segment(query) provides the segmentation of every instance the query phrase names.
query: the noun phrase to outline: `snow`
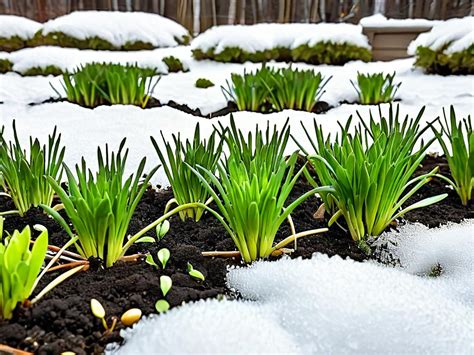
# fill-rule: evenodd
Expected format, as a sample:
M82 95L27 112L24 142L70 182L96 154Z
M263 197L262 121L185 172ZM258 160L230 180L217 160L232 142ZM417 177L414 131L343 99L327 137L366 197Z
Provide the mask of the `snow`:
M213 49L216 54L221 53L225 48L236 47L251 53L271 49L278 47L283 47L292 49L305 44L311 46L323 41L329 41L335 43L346 43L370 49L367 37L362 34L362 27L357 25L345 24L273 24L263 23L265 24L247 25L228 25L212 27L203 33L199 35L192 41L191 46L194 49L198 49L205 51Z
M98 37L107 41L117 47L123 46L128 42L133 42L140 41L151 44L155 47L171 47L180 44L175 40L189 35L188 31L182 26L174 21L156 14L145 13L141 12L118 12L96 11L78 11L50 20L43 25L42 32L45 35L56 32L61 32L69 36L82 40L93 37Z
M13 70L20 73L24 73L29 69L34 67L45 68L49 65L53 65L64 71L71 70L82 64L94 62L102 62L124 64L137 64L142 67L156 68L160 73L167 73L168 69L166 65L162 62L163 57L172 55L178 57L188 58L190 56L188 47L182 46L171 48L158 48L153 50L133 51L107 51L81 50L74 48L65 48L50 46L39 46L41 47L27 48L18 51L12 52L8 58L13 64ZM188 66L185 58L182 65L186 68Z
M41 24L37 22L23 17L12 15L0 15L0 38L9 38L17 36L25 40L31 39L37 31L41 29Z
M464 50L468 48L474 44L474 17L470 15L470 17L450 19L435 25L430 32L420 34L415 40L411 42L408 48L408 54L413 55L416 53L416 49L420 46L427 47L435 51L442 49L446 46L443 52L447 54L450 54Z
M424 18L406 19L398 19L386 18L383 14L378 13L371 16L365 17L360 20L359 24L364 27L378 28L389 27L393 28L416 27L421 27L430 28L434 25L439 23L442 21L423 19Z
M458 224L451 224L438 228L430 229L419 223L402 226L399 233L395 232L385 233L378 238L377 245L386 245L387 249L381 251L386 259L389 253L398 257L402 270L415 275L427 275L435 266L440 265L443 271L441 276L432 281L439 286L444 286L446 293L458 301L474 306L474 246L472 242L474 235L474 220L470 219Z
M292 353L386 353L388 348L390 353L447 353L466 354L474 352L473 272L472 234L474 219L457 226L448 226L430 231L415 225L409 225L394 236L399 243L393 251L402 261L404 268L394 268L371 262L362 263L316 253L308 260L286 258L275 262L258 262L249 267L231 269L227 277L229 286L241 294L245 301L212 300L183 305L163 315L153 315L144 319L132 328L122 331L126 343L120 348L113 348L117 354L149 353L156 349L163 353L184 353L199 349L204 352L261 353L273 352ZM447 271L438 279L415 275L432 262L440 262ZM456 287L447 287L451 280ZM277 336L277 342L268 338Z

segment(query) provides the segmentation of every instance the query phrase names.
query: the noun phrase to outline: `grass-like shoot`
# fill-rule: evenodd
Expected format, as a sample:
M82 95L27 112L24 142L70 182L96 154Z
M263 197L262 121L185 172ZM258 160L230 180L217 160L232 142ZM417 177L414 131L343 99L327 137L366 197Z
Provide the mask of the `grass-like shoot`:
M91 64L82 65L73 71L63 74L62 86L66 94L68 101L87 107L94 107L105 104L112 105L118 104L131 105L135 105L145 108L160 78L155 79L157 74L156 69L138 67L138 65L126 65L102 63L89 63ZM61 93L53 87L53 88L60 97Z
M370 74L357 73L357 81L355 84L351 79L351 83L358 94L359 103L366 105L376 105L382 103L388 103L393 101L401 83L394 84L395 72L391 74L378 73Z
M214 174L217 168L217 164L222 152L223 141L216 142L216 132L212 133L208 140L201 139L199 125L197 123L192 141L188 140L182 141L180 134L172 136L173 143L168 142L161 133L164 149L161 149L155 139L151 137L152 142L163 166L168 179L173 190L174 198L168 202L165 209L166 214L173 204L182 205L195 202L200 202L208 205L212 200L208 191L197 176L189 169L188 165L195 167L199 165L205 168ZM200 220L204 212L203 208L197 207L198 208L184 210L179 213L180 217L183 221L188 218L198 221Z
M359 115L361 122L356 128L354 134L349 133L350 118L345 126L340 125L340 131L332 143L330 135L326 138L321 126L314 121L314 134L309 133L306 127L302 125L314 151L307 156L314 168L321 185L333 185L334 191L320 193L326 209L332 215L329 225L337 222L340 217L344 218L351 236L362 248L366 249L365 239L370 236L377 237L397 218L412 210L433 204L445 198L446 194L430 197L405 207L407 200L436 175L438 168L417 177L412 177L425 155L427 149L433 141L422 142L420 148L415 147L421 136L429 126L419 129L424 107L415 119L406 118L400 122L398 106L396 110L391 106L388 119L383 116L379 107L380 119L374 120L371 113L369 124ZM303 151L303 147L298 144Z
M219 212L208 209L223 225L233 240L244 261L248 263L261 258L267 258L276 250L291 242L297 238L296 233L288 239L276 245L273 243L280 225L289 217L291 212L306 199L318 192L331 191L330 187L323 187L312 189L291 203L287 205L286 202L303 169L294 174L297 152L286 158L284 152L290 134L288 120L280 133L275 127L271 131L268 124L265 133L256 128L255 134L250 133L246 139L241 131L237 129L232 117L230 130L222 129L220 133L226 141L229 149L229 153L225 161L218 164L218 172L220 180L209 170L199 166L195 168L190 167L206 187L216 203ZM209 179L215 188L210 186Z
M94 175L87 167L84 158L81 165L76 165L76 175L65 165L68 184L67 192L55 179L48 178L55 192L59 195L65 211L71 222L73 230L60 214L54 209L45 205L41 205L49 214L55 218L72 238L77 235L78 239L76 247L80 255L88 259L92 257L102 260L106 267L110 267L124 255L131 243L124 244L129 224L136 207L147 187L149 181L158 168L156 167L141 181L144 170L146 159L142 159L134 175L129 176L126 180L124 178L128 149L124 151L125 140L123 140L117 153L110 153L107 145L104 154L99 147L98 152L98 172Z
M474 200L473 190L474 184L474 134L471 116L458 121L453 106L450 107L449 121L444 108L443 111L443 121L438 117L440 128L438 131L432 124L432 129L447 159L452 178L452 180L443 176L439 176L451 184L459 196L463 205L467 206L469 202Z
M11 211L0 212L0 215L7 214L17 213L22 217L31 207L38 207L41 203L50 207L53 201L54 191L47 180L47 176L56 181L60 181L63 171L62 164L65 148L60 145L61 135L57 134L56 127L48 139L48 145L41 145L38 139L34 139L30 136L28 152L21 146L14 120L13 127L14 140L8 143L4 137L4 126L0 133L0 185L4 191L3 194L11 198L17 210Z

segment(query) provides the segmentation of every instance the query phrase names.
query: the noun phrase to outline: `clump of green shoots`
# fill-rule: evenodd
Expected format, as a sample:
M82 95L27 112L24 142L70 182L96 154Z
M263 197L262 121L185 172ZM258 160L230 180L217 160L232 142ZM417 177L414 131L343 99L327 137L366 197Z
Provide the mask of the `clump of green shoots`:
M30 227L25 227L21 232L16 230L11 234L3 235L3 225L4 219L0 216L0 319L12 319L14 309L20 304L35 303L40 299L48 292L63 281L82 269L82 265L63 273L52 281L30 301L27 300L33 293L42 277L62 253L71 243L66 244L56 255L41 272L48 247L48 232L44 227L39 225L35 227L40 233L34 242L32 240L32 235Z
M314 151L308 154L298 142L299 147L306 153L315 170L321 184L333 186L334 191L320 193L326 209L332 216L329 225L337 222L340 217L344 218L350 234L360 247L367 250L366 239L370 236L378 236L397 218L414 209L425 207L446 198L446 194L430 197L408 206L404 206L408 199L436 175L438 168L417 177L412 176L423 159L427 149L433 141L423 142L418 150L416 145L428 126L420 130L420 121L424 107L415 119L406 118L400 122L398 107L395 111L391 105L388 119L383 116L379 107L380 119L374 120L371 112L369 124L359 115L361 122L355 129L354 135L349 132L351 117L345 126L340 125L340 132L332 144L330 134L326 139L322 127L314 123L314 133L310 134L302 122L303 127ZM312 181L316 187L316 182Z
M231 76L232 85L227 81L227 88L222 88L224 94L228 100L235 102L239 110L243 110L259 112L280 111L287 109L302 110L310 112L314 111L317 104L321 96L324 92L324 88L330 79L325 80L320 73L317 73L313 70L304 70L294 69L290 66L289 68L275 69L262 65L263 66L254 73L246 73L245 70L243 75L233 74Z
M474 200L473 190L474 184L474 134L471 116L458 121L453 106L450 107L449 122L444 108L443 111L444 120L438 119L441 127L439 131L432 125L432 129L447 159L452 178L452 180L443 176L439 176L451 184L459 196L463 205L467 206L469 202ZM445 136L450 146L444 141Z
M123 256L131 244L130 240L124 244L129 224L134 211L144 192L150 179L159 167L153 168L143 181L139 181L144 171L146 159L142 159L135 174L130 176L124 182L124 177L128 150L124 150L125 140L123 140L117 153L110 153L107 144L105 150L105 155L99 147L97 154L98 164L98 172L94 175L87 167L84 158L81 165L76 165L76 177L69 168L65 166L68 184L67 191L55 180L50 177L48 179L55 192L59 195L64 209L72 224L74 232L66 221L54 208L45 205L41 206L57 220L68 234L73 238L77 235L78 239L76 247L80 255L87 259L92 257L102 260L106 267L110 267Z
M63 80L61 84L66 94L68 101L87 107L94 107L105 104L116 105L114 104L135 105L145 108L160 78L155 79L157 74L156 69L138 67L138 65L126 65L102 63L89 63L91 64L82 65L73 71L63 74ZM53 87L53 88L60 97L61 93Z
M394 84L395 72L392 74L377 73L371 74L367 74L357 73L357 83L354 83L351 79L351 83L357 92L359 99L359 103L369 105L374 105L382 103L388 103L393 101L401 83Z
M181 60L179 58L172 56L167 56L162 59L162 60L168 68L168 72L171 73L182 72L186 71Z
M190 203L199 202L208 205L212 200L208 191L197 176L189 169L188 165L193 167L200 166L205 168L214 174L217 168L217 164L222 152L223 141L217 142L215 138L216 132L212 133L208 140L201 139L199 125L197 123L192 141L186 140L184 143L179 133L177 136L173 135L173 145L166 140L161 133L164 149L161 149L155 139L151 137L153 145L165 170L168 179L173 190L174 198L168 202L165 209L166 214L173 204L182 205ZM203 214L204 209L200 207L185 209L179 213L180 217L183 221L188 218L199 222Z
M62 165L65 149L60 143L61 138L61 134L57 134L56 127L48 139L48 145L41 145L38 139L29 138L29 153L21 146L16 129L15 121L13 121L13 130L14 140L11 142L7 142L4 136L4 126L0 132L0 185L4 191L3 194L11 198L15 206L16 210L12 211L0 212L0 215L16 213L22 216L32 207L37 207L41 204L51 206L54 195L54 191L47 180L47 176L56 181L60 181L63 172Z
M331 187L321 187L312 189L287 206L286 201L303 169L294 174L297 152L292 153L289 158L285 157L284 152L290 134L288 120L280 133L276 128L271 131L268 124L265 133L257 128L254 134L249 133L246 140L241 131L236 128L233 118L231 118L231 130L225 129L221 126L220 133L227 143L229 153L226 159L218 164L219 181L212 171L200 166L190 167L199 178L214 199L219 212L207 208L223 225L233 240L243 259L247 263L262 258L267 258L276 250L281 248L290 243L300 236L320 232L321 230L311 231L293 235L276 245L273 244L277 232L281 224L289 217L291 212L306 199L317 192L332 191ZM211 187L209 179L215 188Z

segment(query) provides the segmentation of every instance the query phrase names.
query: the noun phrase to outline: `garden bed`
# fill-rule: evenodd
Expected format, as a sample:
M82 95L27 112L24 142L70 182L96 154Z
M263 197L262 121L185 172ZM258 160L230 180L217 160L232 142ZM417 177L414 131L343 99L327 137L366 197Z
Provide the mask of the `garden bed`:
M110 335L104 337L101 322L91 314L89 303L91 298L99 299L103 303L108 317L119 316L129 308L138 307L146 314L155 313L154 304L160 296L159 278L163 273L140 260L136 262L118 264L109 269L82 272L55 289L31 309L19 308L13 321L0 323L0 343L32 352L58 353L67 350L85 354L102 352L107 343L122 341L119 334L120 326ZM172 307L178 306L182 303L221 296L236 297L226 286L225 278L227 267L241 264L237 259L202 257L201 251L234 251L234 244L218 221L208 215L199 222L182 222L176 217L171 218L171 229L164 239L157 244L137 244L129 250L129 254L150 252L155 255L158 249L165 247L171 251L171 261L164 272L172 278L174 286L166 298ZM437 204L406 214L406 221L417 221L433 227L474 217L474 207L463 207L454 192L438 180L434 180L419 191L412 199L417 200L440 193L448 193L449 197ZM309 258L316 252L347 257L361 262L369 258L355 245L350 236L337 227L331 227L330 231L321 235L300 239L297 250L290 257ZM161 215L167 202L172 196L171 191L148 189L137 208L129 229L130 234L138 231ZM8 217L5 222L5 230L19 229L28 224L43 224L50 232L50 244L63 245L69 238L55 222L38 209L29 211L26 217ZM316 198L311 198L297 208L292 215L297 231L325 227L328 220L317 220L312 217L321 202ZM434 166L439 166L442 174L449 175L445 159L427 155L417 174L430 171ZM197 281L187 274L185 265L189 262L206 276L205 282ZM301 178L290 196L290 201L312 188ZM289 228L285 223L279 230L277 241L290 234ZM10 201L0 198L0 211L12 208ZM50 275L42 281L43 286L56 275Z

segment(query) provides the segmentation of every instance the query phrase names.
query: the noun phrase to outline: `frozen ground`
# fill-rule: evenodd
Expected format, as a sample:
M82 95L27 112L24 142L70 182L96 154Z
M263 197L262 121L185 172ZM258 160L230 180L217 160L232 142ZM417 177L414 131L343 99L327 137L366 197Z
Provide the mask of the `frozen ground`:
M370 262L363 263L317 254L310 260L288 259L272 262L259 262L248 268L237 268L229 272L228 283L248 301L210 301L184 305L161 316L152 316L142 321L131 330L123 331L127 343L117 352L121 354L149 353L156 349L161 353L190 353L196 348L205 353L324 353L435 353L468 354L474 352L474 311L473 306L474 276L472 267L474 260L472 237L474 221L470 220L460 225L433 230L429 233L420 225L410 225L402 228L401 233L394 232L382 237L398 241L398 246L391 249L401 260L404 268L393 268ZM439 278L416 276L420 272L438 263L446 270ZM447 287L454 283L457 287Z

